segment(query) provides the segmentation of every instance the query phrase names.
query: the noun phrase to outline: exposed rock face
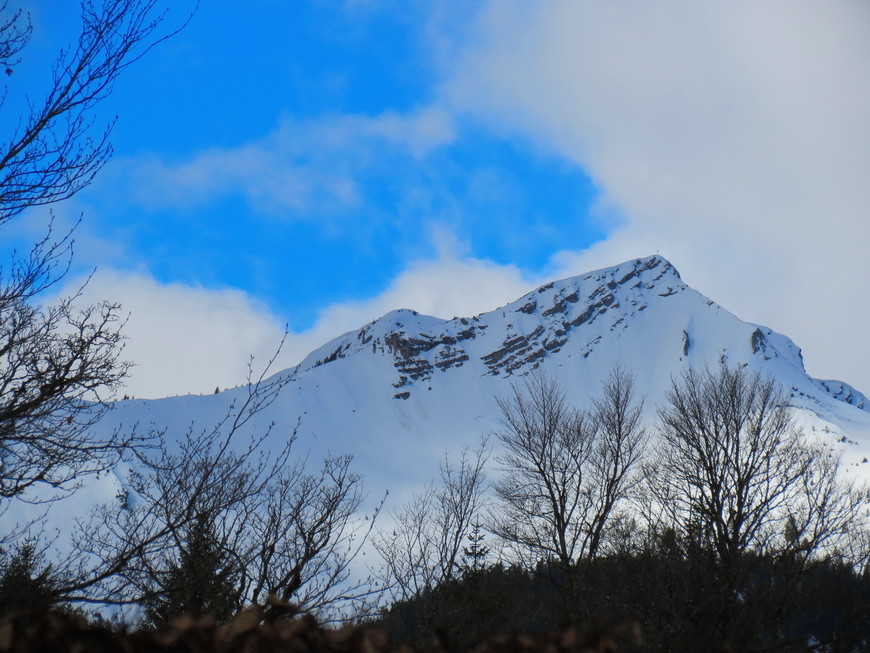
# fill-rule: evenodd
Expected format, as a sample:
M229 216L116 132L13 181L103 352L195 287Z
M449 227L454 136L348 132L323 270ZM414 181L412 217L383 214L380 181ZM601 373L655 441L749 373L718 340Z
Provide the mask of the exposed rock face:
M670 262L656 255L590 274L547 284L499 310L471 318L455 318L449 321L434 320L406 310L392 312L346 338L322 358L315 360L311 367L327 364L368 346L374 352L386 352L391 356L397 375L392 386L404 390L394 395L398 399L407 399L413 384L430 380L433 375L464 364L473 358L483 363L488 375L510 375L534 367L546 354L559 352L568 342L574 332L582 332L585 326L609 320L608 329L628 328L631 316L647 307L645 296L652 290L655 296L671 297L686 288ZM581 354L587 357L601 340L600 334L584 340L581 334Z
M393 331L382 338L386 349L394 356L394 365L404 378L414 381L430 379L435 368L442 371L450 367L460 366L470 358L459 343L475 337L476 333L474 327L453 335L447 333L436 336L426 335L419 337L406 336L405 331Z
M651 256L579 276L548 283L500 309L468 318L442 320L407 310L397 310L321 348L299 366L303 371L366 351L387 357L395 374L390 380L395 400L408 400L421 387L430 388L433 378L464 366L477 378L487 375L502 378L525 374L551 356L562 352L584 359L599 353L603 357L613 357L620 347L619 340L647 343L651 351L664 347L684 364L690 364L745 363L748 356L763 361L777 360L804 370L800 351L790 340L764 327L740 323L746 334L738 348L725 346L708 329L725 310L686 286L674 266L660 256ZM812 381L815 387L838 400L870 411L870 404L865 397L844 383ZM686 314L686 321L667 332L646 333L665 315ZM700 325L691 323L698 311L708 314ZM657 319L642 319L654 304ZM649 358L661 365L662 359L654 354Z
M558 352L581 327L603 320L610 320L609 329L627 328L626 318L646 308L644 294L654 288L659 296L670 296L685 288L673 266L663 258L654 256L588 275L546 284L499 311L506 321L503 338L492 347L493 338L486 339L489 350L476 354L491 375L511 374L534 367L546 354ZM470 355L462 345L463 341L476 338L485 324L455 332L457 320L444 324L444 333L427 336L425 341L408 337L402 332L393 332L386 337L387 345L396 356L396 368L413 380L427 380L435 369L443 370L469 360ZM584 355L588 356L600 339L596 337L583 344ZM492 314L477 316L477 320L490 323ZM509 319L511 314L517 315L517 319Z
M760 328L756 328L751 337L751 342L752 352L756 353L764 351L766 347L765 337Z
M817 380L816 382L819 387L838 400L863 410L870 411L870 400L864 395L848 384L840 381L824 380Z

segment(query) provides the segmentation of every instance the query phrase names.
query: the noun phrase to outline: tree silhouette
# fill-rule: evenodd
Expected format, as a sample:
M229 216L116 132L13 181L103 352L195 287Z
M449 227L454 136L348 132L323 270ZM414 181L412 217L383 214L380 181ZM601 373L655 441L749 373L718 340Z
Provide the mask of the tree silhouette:
M146 617L152 625L162 625L183 614L211 615L220 622L227 622L241 607L240 570L236 564L232 552L225 551L221 546L209 514L203 512L183 530L184 534L175 551L176 558L168 562L167 569L160 574L162 585L154 596L145 602Z
M49 307L39 306L38 297L61 280L70 266L72 232L54 234L50 218L47 233L24 255L13 254L12 259L0 268L0 498L21 497L38 485L42 490L28 499L44 501L74 489L84 476L106 469L136 438L131 434L95 439L88 432L105 408L104 400L118 389L130 366L120 358L124 340L120 332L124 319L119 305L107 302L76 309L77 292ZM158 11L157 0L81 0L82 29L76 44L60 52L42 98L26 98L27 114L3 117L8 132L0 137L0 227L25 211L69 198L86 186L111 156L110 125L95 131L93 109L109 95L120 73L175 31L161 32L165 14ZM5 73L4 80L12 76L33 31L28 14L0 3L0 63ZM0 110L9 96L8 81L0 95ZM14 539L15 533L0 533L0 540Z

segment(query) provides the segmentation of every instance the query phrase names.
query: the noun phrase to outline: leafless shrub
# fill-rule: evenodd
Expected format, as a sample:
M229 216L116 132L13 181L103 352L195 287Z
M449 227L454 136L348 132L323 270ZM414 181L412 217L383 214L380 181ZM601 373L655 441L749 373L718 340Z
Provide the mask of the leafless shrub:
M318 472L309 470L304 459L291 458L296 431L287 434L283 446L269 454L262 447L267 438L275 439L273 424L258 433L249 431L255 420L277 397L290 378L280 374L266 379L268 368L252 379L239 403L231 406L222 422L196 435L192 430L176 440L164 434L154 447L139 451L130 490L113 503L98 507L91 519L80 525L75 536L75 553L67 563L67 576L74 579L59 590L65 600L105 604L141 603L166 594L179 558L188 546L189 524L204 519L225 563L235 569L237 603L264 602L269 595L291 600L308 610L327 615L333 610L342 609L368 591L368 586L351 578L351 566L376 515L366 525L357 513L363 498L361 477L351 471L351 456L327 456Z
M463 449L456 463L452 463L447 453L440 464L440 482L427 485L422 492L415 494L409 504L393 513L394 525L391 532L380 532L373 542L384 563L381 579L392 602L424 597L439 585L461 575L464 545L475 524L482 506L485 483L484 467L488 456L488 445L485 439L476 450ZM435 609L434 604L428 606L430 611Z

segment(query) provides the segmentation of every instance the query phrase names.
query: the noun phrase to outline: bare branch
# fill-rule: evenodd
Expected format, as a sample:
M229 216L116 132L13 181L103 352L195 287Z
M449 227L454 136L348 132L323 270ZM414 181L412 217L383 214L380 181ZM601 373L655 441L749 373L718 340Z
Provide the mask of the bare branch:
M438 605L426 600L438 586L460 576L464 570L460 561L464 551L463 544L472 532L482 507L485 484L484 468L489 454L488 442L485 438L475 450L463 449L454 464L446 451L440 467L440 483L427 485L422 492L414 494L411 502L393 515L394 523L392 531L379 532L373 543L384 563L381 578L393 602L417 599L423 602L423 616L427 626L433 622Z
M500 511L495 517L493 531L513 546L530 566L542 559L555 559L566 568L576 565L580 559L594 557L599 553L608 523L637 480L636 470L642 457L647 438L640 421L641 405L633 406L633 378L617 365L605 383L602 397L594 402L591 412L569 407L563 388L540 372L533 374L523 386L514 385L509 400L499 400L504 428L496 434L506 451L498 458L504 473L494 487L501 502Z
M29 114L0 146L0 226L28 207L44 205L67 199L88 185L111 156L113 150L108 140L111 124L100 131L94 132L93 107L109 95L117 78L123 70L146 54L149 50L184 27L191 16L178 28L163 34L158 33L167 12L157 13L157 0L81 0L82 31L76 46L61 52L54 66L51 84L43 100L31 107ZM30 33L30 24L24 25L19 11L0 23L0 63L5 62L7 74L15 63L14 58L26 44ZM9 13L5 3L0 9L0 16Z

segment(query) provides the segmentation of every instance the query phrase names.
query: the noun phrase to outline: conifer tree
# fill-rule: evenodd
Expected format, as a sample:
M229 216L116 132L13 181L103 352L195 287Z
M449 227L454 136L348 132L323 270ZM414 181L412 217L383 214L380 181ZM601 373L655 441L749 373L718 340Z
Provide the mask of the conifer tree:
M463 556L466 560L465 567L466 571L477 572L484 569L490 550L485 543L485 536L480 525L477 521L473 526L472 530L466 537L469 543L463 550Z
M0 566L0 615L14 612L20 615L38 615L57 607L57 594L52 565L44 562L43 558L34 541L27 541L20 544L11 552L3 551Z
M146 616L152 625L164 624L183 614L212 615L220 622L228 621L240 607L239 569L234 565L229 554L222 548L209 515L202 512L187 528L176 560L170 563L163 576L162 583L154 597L146 602Z

